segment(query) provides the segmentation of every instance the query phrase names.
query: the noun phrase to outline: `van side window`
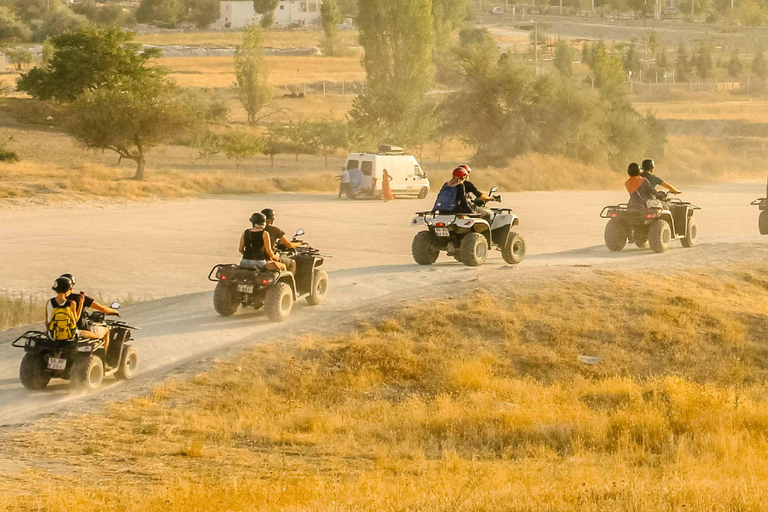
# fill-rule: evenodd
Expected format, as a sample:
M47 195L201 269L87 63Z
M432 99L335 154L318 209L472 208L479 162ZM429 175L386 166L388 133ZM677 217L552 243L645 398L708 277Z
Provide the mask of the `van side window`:
M365 176L372 176L373 172L373 162L369 161L364 161L361 166L360 169Z
M356 160L349 160L346 167L346 170L358 169L359 167L359 162Z

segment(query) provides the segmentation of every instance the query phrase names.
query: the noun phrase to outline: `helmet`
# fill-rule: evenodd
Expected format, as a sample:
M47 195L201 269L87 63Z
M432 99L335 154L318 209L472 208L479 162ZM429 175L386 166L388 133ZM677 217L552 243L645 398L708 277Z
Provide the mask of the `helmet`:
M466 178L469 174L465 168L461 167L456 167L458 168L454 169L453 174L452 174L454 178Z
M636 163L634 162L628 165L627 174L630 176L636 176L640 175L640 166Z
M266 218L264 214L257 212L252 215L249 219L253 226L264 227L266 224Z
M71 290L73 286L72 280L67 277L62 276L56 279L52 287L53 290L58 293L65 293Z
M466 170L468 175L471 174L472 171L470 167L466 164L462 164L457 167L462 168L465 170Z
M76 281L72 273L66 273L59 276L62 278L67 278L71 281L73 288L76 284Z
M643 160L641 165L643 170L646 171L650 171L654 169L655 168L655 164L653 160L651 159L646 159L644 160Z
M264 208L261 212L265 217L268 220L274 220L275 218L275 214L274 210L269 208Z

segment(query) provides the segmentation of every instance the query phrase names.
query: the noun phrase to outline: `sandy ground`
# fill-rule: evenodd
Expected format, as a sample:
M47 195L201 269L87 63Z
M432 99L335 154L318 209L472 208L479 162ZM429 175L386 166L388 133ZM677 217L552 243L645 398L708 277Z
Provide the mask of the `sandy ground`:
M719 260L743 257L753 245L765 243L756 230L758 210L748 203L764 193L764 184L733 184L690 189L682 197L703 207L697 214L701 246L682 250L676 242L668 253L659 255L633 248L614 254L603 247L602 233L605 221L598 216L603 206L625 200L624 192L532 192L505 195L503 205L512 207L521 218L520 232L525 235L529 249L526 260L516 267L505 265L499 252L493 252L484 268L470 269L443 255L433 268L415 265L410 255L410 241L417 230L409 225L413 212L430 208L433 200L341 201L321 196L299 195L218 199L94 208L83 206L67 209L37 209L0 211L0 288L12 293L46 293L54 278L64 271L76 273L79 289L104 297L167 298L126 307L122 316L143 329L135 334L141 359L140 376L130 384L110 384L93 397L70 395L60 380L43 393L29 393L18 383L18 366L24 352L8 345L21 329L0 333L0 426L24 424L44 414L79 411L108 400L140 394L166 376L199 361L222 356L222 351L301 333L327 332L371 311L384 311L411 301L437 297L467 286L499 284L510 286L527 277L545 280L584 266L617 269L715 264ZM269 323L261 312L246 311L227 319L217 316L211 304L213 285L205 279L213 264L237 261L237 243L251 213L267 206L278 210L278 224L287 230L306 229L305 240L336 257L326 261L332 285L328 302L320 307L298 306L287 323ZM73 228L68 233L52 234L50 227L56 219Z

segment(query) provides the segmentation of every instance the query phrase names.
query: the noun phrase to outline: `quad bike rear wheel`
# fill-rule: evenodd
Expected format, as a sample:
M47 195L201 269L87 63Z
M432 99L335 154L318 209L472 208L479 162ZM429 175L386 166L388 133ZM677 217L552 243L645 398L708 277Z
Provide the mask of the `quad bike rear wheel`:
M768 235L768 209L760 212L758 221L759 231L761 235Z
M119 367L116 373L116 378L120 380L130 380L134 378L137 372L138 357L138 353L135 347L131 345L125 345L122 349L122 355Z
M502 256L506 263L511 264L517 264L523 261L526 253L526 244L523 236L514 232L510 232L507 242L502 249Z
M31 390L41 390L45 388L51 379L51 374L47 369L44 357L40 354L36 354L26 353L22 360L19 373L21 382L24 387Z
M273 322L281 322L288 318L291 312L294 303L293 292L290 286L284 282L278 282L267 291L264 303L266 316Z
M473 267L481 266L486 261L488 253L488 244L486 239L481 233L469 233L461 240L460 252L462 261L465 265Z
M327 296L329 285L329 280L326 272L316 268L314 271L312 289L309 296L307 296L306 301L311 305L318 305L324 302Z
M626 245L628 238L628 231L624 223L623 223L617 219L610 219L606 226L604 233L604 239L606 247L611 251L617 252L622 250Z
M240 301L234 286L230 284L219 281L216 286L213 298L214 307L218 314L222 316L230 316L237 312L240 304Z
M431 265L436 262L439 256L440 250L437 238L434 234L429 231L422 231L417 233L412 242L412 254L416 263L420 265Z
M685 237L681 239L681 243L685 248L693 247L697 242L697 224L695 218L691 217L689 220Z
M668 249L672 234L670 224L666 221L662 219L658 219L650 226L648 238L649 243L652 250L657 253L663 253Z
M89 392L97 390L101 385L104 375L104 369L102 359L92 354L89 356L77 359L73 362L70 374L71 378L70 383L73 388L77 390L83 390Z

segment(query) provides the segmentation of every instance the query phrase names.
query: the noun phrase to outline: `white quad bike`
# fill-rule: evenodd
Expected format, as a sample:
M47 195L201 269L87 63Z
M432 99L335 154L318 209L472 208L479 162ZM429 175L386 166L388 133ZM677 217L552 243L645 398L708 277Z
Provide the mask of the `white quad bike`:
M412 256L419 265L430 265L436 262L441 251L446 251L448 255L468 266L481 266L486 260L490 248L495 248L501 251L504 260L510 264L518 264L523 260L526 252L526 246L524 238L512 229L519 224L519 218L508 208L485 208L485 201L475 200L478 212L469 214L441 214L433 211L418 212L411 222L411 226L426 226L427 230L418 232L412 241ZM493 187L488 195L492 196L497 192L497 187ZM494 196L497 201L501 202L501 196Z

